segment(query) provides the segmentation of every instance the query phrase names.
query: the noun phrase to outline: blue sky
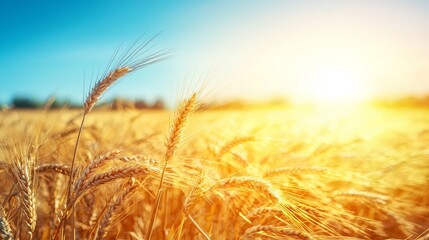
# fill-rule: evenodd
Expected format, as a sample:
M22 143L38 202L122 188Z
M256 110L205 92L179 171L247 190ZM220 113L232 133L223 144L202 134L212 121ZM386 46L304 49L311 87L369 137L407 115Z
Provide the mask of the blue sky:
M368 91L375 96L423 95L429 91L429 46L429 4L425 1L331 1L322 3L317 1L0 1L0 103L7 103L14 96L31 96L42 100L53 94L79 102L88 91L90 82L97 80L94 76L105 68L116 47L123 41L130 42L147 32L147 37L162 32L155 42L158 49L174 49L174 54L170 60L143 69L116 85L108 94L107 98L118 95L133 98L140 97L151 100L161 97L168 100L172 94L177 93L186 76L203 74L215 69L211 84L217 96L227 98L250 96L254 97L293 96L297 98L308 98L315 82L323 82L327 79L311 79L313 75L328 72L344 72L361 77Z
M122 41L130 42L146 32L148 37L164 30L169 32L162 35L155 41L159 48L175 49L180 48L174 42L165 40L173 34L176 38L182 37L175 29L186 24L182 15L186 13L190 3L180 5L172 4L165 6L155 1L129 1L125 4L119 1L2 1L0 8L0 31L3 35L0 39L0 62L5 66L1 68L1 79L0 102L6 102L14 95L28 95L43 99L52 94L78 101L82 100L84 74L86 81L86 89L99 70L104 70L115 49ZM113 90L116 94L154 98L163 96L170 81L174 81L165 69L160 64L143 70L116 86Z

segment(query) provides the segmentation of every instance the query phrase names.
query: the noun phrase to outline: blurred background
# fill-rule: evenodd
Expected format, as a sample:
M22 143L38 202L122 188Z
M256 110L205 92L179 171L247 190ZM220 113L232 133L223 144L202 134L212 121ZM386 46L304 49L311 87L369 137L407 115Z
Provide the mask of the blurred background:
M109 60L122 42L126 45L143 35L148 38L161 33L153 42L154 49L170 49L174 51L168 60L142 69L115 86L102 100L119 106L129 104L143 108L162 108L175 99L183 84L192 85L194 81L205 81L211 100L237 104L239 100L288 104L353 105L370 102L386 105L405 106L429 106L429 1L216 1L0 1L0 104L4 107L40 107L49 99L55 98L54 106L79 107L91 86L106 68Z

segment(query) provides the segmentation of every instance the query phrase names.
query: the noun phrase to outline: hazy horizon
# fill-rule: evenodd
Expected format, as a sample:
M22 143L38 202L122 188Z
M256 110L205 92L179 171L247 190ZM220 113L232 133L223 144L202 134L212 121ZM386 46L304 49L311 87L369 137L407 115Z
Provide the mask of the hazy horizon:
M128 43L145 33L149 37L161 32L160 36L154 41L158 49L174 49L171 59L145 68L117 84L104 98L108 99L117 96L146 99L150 101L160 98L169 100L178 93L183 82L191 84L209 74L208 91L218 98L229 99L241 98L260 99L284 96L296 101L315 101L322 99L329 101L341 99L358 100L374 98L413 96L419 97L429 94L429 13L429 3L425 1L335 1L325 2L301 1L297 2L287 1L218 1L214 2L186 1L179 3L152 1L130 1L126 3L105 1L63 3L46 1L35 2L0 2L0 29L3 35L0 39L1 82L0 103L8 103L13 96L28 96L43 100L53 95L79 102L86 95L98 72L104 70L116 47L123 41Z

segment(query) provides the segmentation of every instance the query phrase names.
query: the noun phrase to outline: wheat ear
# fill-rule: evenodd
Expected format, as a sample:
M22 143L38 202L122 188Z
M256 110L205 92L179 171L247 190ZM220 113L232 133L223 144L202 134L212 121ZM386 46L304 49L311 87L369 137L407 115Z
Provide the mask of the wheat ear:
M132 68L131 68L127 66L123 66L125 67L120 67L116 69L115 69L108 74L101 80L96 83L87 97L84 104L84 114L87 114L92 109L104 92L106 92L109 87L110 87L119 79L132 71Z
M239 238L243 240L246 239L254 239L259 232L264 232L264 233L272 235L276 237L289 239L290 238L300 239L304 240L308 240L312 239L309 235L299 231L289 228L282 227L271 225L257 225L246 230L244 234Z
M254 190L254 191L263 195L273 202L276 203L281 202L281 200L280 196L276 193L274 191L269 183L263 180L257 179L252 177L248 177L244 176L246 177L234 177L228 178L221 180L215 184L212 188L230 188L245 189Z
M166 144L166 149L165 160L166 162L172 159L180 143L185 125L190 114L194 111L196 107L196 103L197 95L195 92L189 99L184 102L182 106L179 110L175 118L168 138Z
M148 167L130 166L126 166L124 167L116 168L103 173L97 174L90 178L81 185L76 191L75 197L72 199L75 201L86 191L90 189L107 183L115 180L124 178L133 177L140 177L148 175L151 171Z
M343 192L339 192L335 194L336 196L347 197L358 198L368 200L368 201L377 203L382 204L386 204L389 199L386 196L369 192L360 191L352 190L348 190L350 191Z
M145 167L133 166L126 166L124 167L118 168L102 173L96 175L90 178L81 185L75 192L73 196L70 200L69 203L64 206L64 210L59 211L60 213L59 220L59 224L56 229L54 233L54 239L56 238L59 232L61 225L64 224L65 219L70 215L70 209L72 209L74 205L85 192L90 189L110 182L115 180L132 177L139 177L144 176L150 173L150 169Z
M104 214L98 229L96 239L100 240L106 238L108 232L110 228L111 224L117 213L118 208L123 204L126 200L135 190L137 186L138 185L134 184L134 180L133 179L126 183L126 185L127 185L124 191L114 200L112 199L109 204L107 209Z
M105 154L99 156L94 160L89 163L84 169L77 180L73 188L73 192L77 192L75 191L80 188L84 182L84 181L88 180L90 176L95 170L97 168L101 166L106 162L115 158L120 152L119 150L115 150L117 151L112 151Z
M35 172L39 174L48 173L50 172L55 173L66 175L70 175L70 166L69 166L62 164L41 164L35 168Z
M194 187L186 198L185 201L183 210L185 213L189 213L191 209L195 206L199 198L203 196L204 192L200 185L199 185L195 187Z
M284 214L282 210L272 207L259 207L261 208L256 208L249 212L246 216L247 218L251 220L256 218L268 216L283 216Z
M153 37L137 46L133 44L127 48L123 56L118 59L117 67L116 67L105 75L101 80L97 81L93 88L92 88L83 105L84 109L82 120L79 129L78 136L76 142L71 165L71 171L74 172L74 163L76 158L79 142L86 116L96 104L101 96L113 85L121 78L128 74L144 67L162 60L166 58L169 52L165 51L159 51L148 55L141 59L136 59L141 57L141 54L149 44L155 37ZM73 176L70 176L67 192L67 201L70 197L71 186L73 181Z
M33 189L33 171L32 167L33 165L31 161L26 161L18 160L18 162L16 165L15 172L18 183L18 187L20 196L20 202L22 206L21 211L21 216L25 225L23 229L26 229L27 238L32 240L33 235L36 225L37 216L36 209L36 200L35 195Z
M239 154L235 153L230 153L233 155L233 159L237 162L241 164L239 165L245 166L245 167L249 165L249 163L247 159L243 156Z
M296 174L307 173L323 173L327 171L328 170L327 168L319 167L282 167L284 168L279 168L270 170L266 172L265 171L264 177L272 177L282 175Z
M115 83L122 77L132 72L151 64L155 63L164 59L169 55L168 51L160 51L150 54L143 58L140 57L142 53L146 52L146 48L156 36L144 42L140 45L135 45L141 39L139 39L126 49L123 56L118 59L116 66L113 70L108 72L102 79L97 82L85 100L83 114L74 149L71 164L71 173L75 172L74 166L76 158L81 135L85 121L87 115L95 105L101 96ZM67 185L66 202L66 206L70 205L72 186L74 179L73 173L71 174ZM55 239L61 226L61 224L54 234ZM73 239L75 239L74 228L73 229ZM109 69L113 59L112 57L109 67ZM64 224L64 218L60 221ZM68 216L67 212L64 216Z
M233 148L241 144L248 143L246 142L254 141L255 138L251 136L245 136L243 137L237 137L226 143L219 151L216 157L217 160L221 160L221 158Z
M190 212L190 211L196 204L199 198L204 196L205 192L203 187L204 187L205 168L201 169L200 170L200 174L198 180L189 193L186 197L184 202L184 206L183 211L185 214Z
M115 69L105 76L104 78L97 82L86 99L84 103L84 111L81 123L79 129L77 138L73 154L71 165L71 172L74 172L74 165L80 140L80 137L82 133L85 120L87 115L91 110L97 102L101 95L120 78L124 76L133 70L132 68L127 66L122 66L124 67L119 67ZM74 176L70 174L67 190L67 205L69 204L71 192L71 187L74 180Z
M0 235L1 239L8 240L12 240L13 238L12 230L11 229L5 212L3 208L4 207L0 205Z
M152 236L152 230L154 222L160 201L163 189L163 185L164 177L168 162L172 159L180 143L185 125L187 121L190 114L196 109L197 93L193 93L193 95L183 103L176 115L173 122L168 139L167 138L166 146L165 161L163 170L161 176L156 199L151 215L151 218L148 227L147 239L150 240ZM164 198L167 199L167 194L165 194Z

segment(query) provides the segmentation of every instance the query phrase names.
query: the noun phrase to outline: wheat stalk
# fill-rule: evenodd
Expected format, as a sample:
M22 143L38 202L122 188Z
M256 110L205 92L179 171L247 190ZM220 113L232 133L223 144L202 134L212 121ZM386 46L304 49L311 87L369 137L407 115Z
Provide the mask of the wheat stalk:
M110 228L112 222L114 218L117 213L118 209L126 200L136 189L137 186L132 179L127 184L126 182L126 187L115 200L112 199L109 204L107 209L104 214L98 229L97 235L96 239L100 240L106 238L108 232Z
M127 48L123 56L118 60L117 67L107 73L101 80L97 81L87 97L83 105L84 109L81 123L76 141L71 164L71 172L75 172L74 166L80 140L86 116L95 105L101 96L115 83L122 77L132 72L159 61L165 59L168 53L165 51L159 51L142 58L139 53L143 52L148 45L154 38L154 37L137 46L136 48L134 44ZM72 184L75 176L71 175L67 187L67 206L70 202Z

